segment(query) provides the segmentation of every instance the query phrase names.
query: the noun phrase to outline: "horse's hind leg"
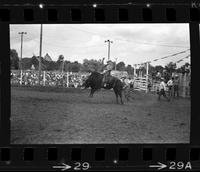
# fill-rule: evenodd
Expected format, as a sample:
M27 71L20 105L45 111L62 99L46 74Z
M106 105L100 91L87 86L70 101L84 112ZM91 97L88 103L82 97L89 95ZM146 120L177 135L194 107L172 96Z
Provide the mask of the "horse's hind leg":
M114 91L116 98L116 102L118 105L118 94L115 89Z
M92 98L95 91L96 90L91 89L89 97L91 97Z
M119 94L115 93L116 97L116 103L118 104L119 103L118 100L118 95Z
M121 102L121 104L124 104L122 98L122 91L121 91L117 94L119 94Z

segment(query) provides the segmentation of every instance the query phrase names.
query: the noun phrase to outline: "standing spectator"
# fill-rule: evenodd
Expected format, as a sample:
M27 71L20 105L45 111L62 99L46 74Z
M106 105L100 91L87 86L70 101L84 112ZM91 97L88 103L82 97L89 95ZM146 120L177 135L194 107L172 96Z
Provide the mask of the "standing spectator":
M159 87L158 98L159 101L161 96L162 96L169 101L171 100L166 96L166 85L164 81L164 78L159 79L161 80Z
M130 89L134 89L134 85L135 79L134 78L130 80Z
M187 63L185 65L185 72L187 76L189 74L191 70L190 65L191 64Z
M156 79L160 79L161 78L161 74L158 70L156 74Z
M134 93L134 84L135 80L134 79L130 79L130 86L129 91L129 95L131 95L131 98L134 99L135 99L133 95Z
M173 77L171 78L170 79L167 83L169 94L168 96L171 97L173 96L173 82L174 78Z
M179 79L178 75L176 75L174 81L174 97L177 97L178 99L179 95Z
M150 92L151 91L152 83L150 79L148 79L148 84L147 82L148 86L148 91Z
M123 90L124 88L124 93L125 97L127 100L128 102L130 98L134 99L133 95L131 94L133 91L132 92L133 88L130 88L130 86L133 87L133 84L131 84L131 80L125 76L123 78L122 76L122 81L124 85Z

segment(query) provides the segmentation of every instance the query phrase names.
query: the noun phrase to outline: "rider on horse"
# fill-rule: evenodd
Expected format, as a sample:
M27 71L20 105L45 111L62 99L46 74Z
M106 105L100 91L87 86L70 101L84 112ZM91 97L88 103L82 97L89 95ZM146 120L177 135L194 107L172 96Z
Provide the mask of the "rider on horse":
M104 67L103 75L102 86L102 87L106 87L109 79L109 76L111 76L111 71L114 67L114 63L110 60L108 61L107 62L107 63Z

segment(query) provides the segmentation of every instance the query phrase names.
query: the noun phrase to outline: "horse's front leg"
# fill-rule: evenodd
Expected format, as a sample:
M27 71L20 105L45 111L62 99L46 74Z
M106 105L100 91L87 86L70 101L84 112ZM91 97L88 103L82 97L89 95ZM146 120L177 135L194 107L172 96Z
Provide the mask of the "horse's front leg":
M117 105L119 103L118 100L118 95L115 91L116 101Z
M119 104L118 99L118 95L116 95L116 103Z
M121 104L124 104L122 98L122 92L120 92L119 95L120 96Z

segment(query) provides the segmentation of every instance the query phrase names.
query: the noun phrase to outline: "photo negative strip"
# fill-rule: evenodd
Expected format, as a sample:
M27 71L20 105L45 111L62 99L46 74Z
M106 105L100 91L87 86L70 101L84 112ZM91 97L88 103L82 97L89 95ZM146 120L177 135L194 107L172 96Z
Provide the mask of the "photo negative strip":
M14 24L10 26L10 67L11 75L10 79L11 85L11 144L115 144L174 143L190 143L191 91L191 68L189 24L41 24L26 24L22 25Z
M37 170L52 171L140 171L165 170L198 171L200 167L200 119L198 113L199 86L198 82L200 47L200 3L182 0L145 1L137 0L133 1L121 0L100 1L92 2L87 0L65 1L52 0L47 2L38 0L30 3L26 0L6 1L0 2L0 94L1 98L0 111L0 170L33 171Z

